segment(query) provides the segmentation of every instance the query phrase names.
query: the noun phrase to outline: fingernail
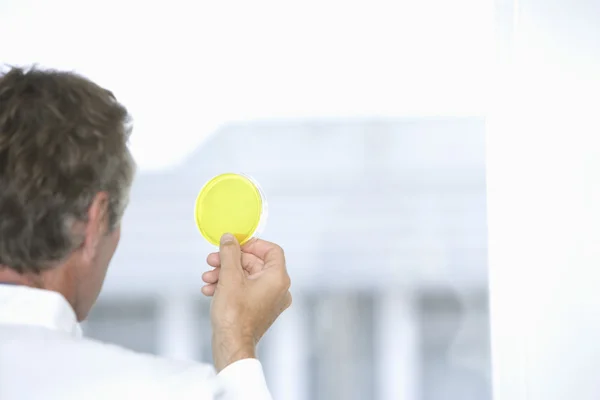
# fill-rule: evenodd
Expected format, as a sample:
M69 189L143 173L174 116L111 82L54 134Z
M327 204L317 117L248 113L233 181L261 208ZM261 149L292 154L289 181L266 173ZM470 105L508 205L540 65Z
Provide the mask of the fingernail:
M223 235L221 239L221 244L227 244L233 242L235 239L233 235L229 233L227 233Z

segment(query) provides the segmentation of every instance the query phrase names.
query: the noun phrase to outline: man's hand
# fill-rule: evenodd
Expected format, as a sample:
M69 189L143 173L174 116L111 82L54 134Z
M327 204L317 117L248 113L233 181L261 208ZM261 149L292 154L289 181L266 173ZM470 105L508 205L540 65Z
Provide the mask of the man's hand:
M220 252L208 255L207 263L216 269L203 274L203 280L208 284L201 289L206 296L213 296L211 307L211 320L213 331L213 356L216 369L219 371L235 361L246 358L254 358L256 345L260 339L282 312L291 305L290 278L287 272L283 250L275 244L261 240L255 239L241 247L232 235L226 233L221 240Z

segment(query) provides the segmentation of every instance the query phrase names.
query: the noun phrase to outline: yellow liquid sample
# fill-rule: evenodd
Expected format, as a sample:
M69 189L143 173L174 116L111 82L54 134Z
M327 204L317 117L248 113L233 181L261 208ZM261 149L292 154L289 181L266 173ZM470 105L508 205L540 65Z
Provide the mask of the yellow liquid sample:
M213 245L218 245L223 234L232 233L242 245L252 238L260 224L263 210L263 199L259 189L249 178L237 174L227 173L215 177L204 186L197 197L195 207L195 218L198 229L204 238Z

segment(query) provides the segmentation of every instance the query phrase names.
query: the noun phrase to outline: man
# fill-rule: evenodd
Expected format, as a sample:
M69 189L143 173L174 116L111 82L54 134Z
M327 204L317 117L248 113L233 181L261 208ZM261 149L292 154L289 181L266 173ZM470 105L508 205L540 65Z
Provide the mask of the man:
M223 235L219 252L208 255L208 263L215 268L203 275L205 295L212 296L211 313L214 366L171 361L82 338L78 322L86 318L101 289L108 266L119 241L121 217L125 209L134 171L134 164L127 146L130 127L128 113L110 92L74 73L35 69L13 68L0 76L0 399L99 399L249 399L262 400L270 397L255 349L258 341L282 311L291 304L290 282L282 249L274 244L256 239L241 248L232 235Z

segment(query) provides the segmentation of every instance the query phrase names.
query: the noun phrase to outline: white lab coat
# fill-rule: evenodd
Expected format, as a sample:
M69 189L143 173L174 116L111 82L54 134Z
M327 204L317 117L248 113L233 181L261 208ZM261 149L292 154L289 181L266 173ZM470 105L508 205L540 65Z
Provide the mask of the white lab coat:
M82 337L82 333L73 309L60 293L26 287L0 284L0 400L31 400L35 399L54 400L141 400L150 399L237 400L241 399L258 400L271 400L260 362L255 359L247 359L233 363L216 375L212 365L173 361L150 355L140 354L123 348Z

